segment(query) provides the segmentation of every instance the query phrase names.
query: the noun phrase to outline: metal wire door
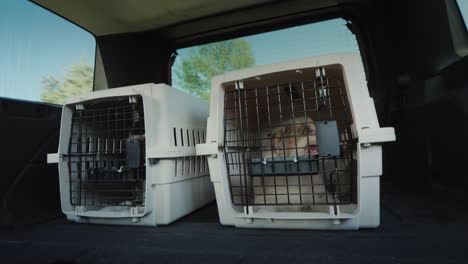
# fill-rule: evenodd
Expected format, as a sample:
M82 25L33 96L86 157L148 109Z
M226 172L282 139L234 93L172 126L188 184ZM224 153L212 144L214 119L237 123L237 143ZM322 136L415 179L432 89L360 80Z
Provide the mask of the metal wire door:
M143 104L141 96L133 96L129 97L113 97L77 104L72 116L71 131L68 153L66 157L68 164L70 184L70 197L72 205L100 206L116 205L127 206L136 206L144 204L145 176L145 133Z
M235 205L333 205L348 204L352 202L354 189L353 176L353 142L350 129L351 117L341 72L331 70L326 73L324 68L319 68L312 78L304 80L292 80L286 83L272 84L260 87L243 87L243 82L236 82L235 89L226 89L224 101L224 149L232 201ZM320 128L335 126L337 151L324 153L330 146L322 145L319 149L318 144ZM328 132L322 132L321 138L325 137Z

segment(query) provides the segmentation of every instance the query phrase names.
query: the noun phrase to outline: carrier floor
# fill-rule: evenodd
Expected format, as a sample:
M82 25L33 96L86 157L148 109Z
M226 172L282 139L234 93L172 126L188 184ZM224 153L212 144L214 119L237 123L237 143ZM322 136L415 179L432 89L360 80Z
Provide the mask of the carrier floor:
M61 217L38 224L7 230L0 230L0 251L3 263L174 263L188 262L207 263L323 263L467 263L466 245L468 234L467 222L468 218L466 194L439 191L428 194L399 194L384 192L382 199L382 226L375 230L347 231L343 232L284 230L239 229L232 227L224 227L219 224L216 205L212 204L195 212L171 225L154 228L148 227L126 227L78 224L68 222Z

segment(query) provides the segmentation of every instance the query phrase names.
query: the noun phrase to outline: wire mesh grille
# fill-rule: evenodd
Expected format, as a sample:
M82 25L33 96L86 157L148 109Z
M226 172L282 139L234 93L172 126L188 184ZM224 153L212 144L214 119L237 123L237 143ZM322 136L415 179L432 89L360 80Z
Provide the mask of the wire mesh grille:
M77 106L72 115L71 130L68 153L66 156L68 165L70 180L70 197L72 205L101 206L139 206L144 204L145 190L145 133L143 104L141 96L134 96L130 97L114 97L103 100L87 102Z
M329 70L325 75L325 68L319 68L315 76L308 79L258 87L237 82L235 87L225 89L224 116L224 149L232 201L235 205L340 205L352 203L354 190L353 175L353 142L350 129L351 117L343 83L342 75L339 70ZM319 122L325 123L330 122L336 123L337 133L336 143L340 154L326 155L317 145L317 126Z

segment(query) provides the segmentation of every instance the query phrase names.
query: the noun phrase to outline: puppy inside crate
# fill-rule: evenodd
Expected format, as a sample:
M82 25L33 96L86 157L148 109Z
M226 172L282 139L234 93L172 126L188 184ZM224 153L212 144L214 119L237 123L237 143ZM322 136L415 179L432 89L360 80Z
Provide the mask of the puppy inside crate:
M288 205L295 210L326 210L331 205L342 205L354 203L355 197L355 167L353 160L353 143L350 127L352 120L348 101L340 71L327 70L327 76L321 69L309 79L304 73L297 79L282 80L277 84L271 84L271 80L261 84L248 80L243 80L242 87L238 85L232 89L226 89L225 98L225 152L233 204L238 205L254 205L273 206Z

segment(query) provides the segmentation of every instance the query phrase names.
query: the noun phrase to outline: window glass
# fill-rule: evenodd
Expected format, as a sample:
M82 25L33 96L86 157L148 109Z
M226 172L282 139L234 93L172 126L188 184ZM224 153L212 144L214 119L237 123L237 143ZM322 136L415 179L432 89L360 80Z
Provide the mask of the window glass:
M457 3L461 14L465 23L465 27L467 26L468 18L468 1L466 0L457 0Z
M346 21L342 19L335 19L266 33L265 33L224 41L182 49L178 50L178 56L172 70L173 86L204 99L208 99L211 80L212 77L225 72L254 66L274 63L307 57L339 52L359 52L356 39L346 25Z
M25 0L2 0L0 6L0 96L5 97L35 101L40 101L58 104L63 104L68 97L92 90L94 70L95 39L90 33L45 9Z

